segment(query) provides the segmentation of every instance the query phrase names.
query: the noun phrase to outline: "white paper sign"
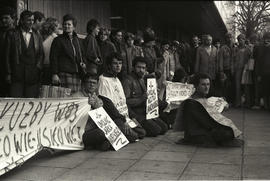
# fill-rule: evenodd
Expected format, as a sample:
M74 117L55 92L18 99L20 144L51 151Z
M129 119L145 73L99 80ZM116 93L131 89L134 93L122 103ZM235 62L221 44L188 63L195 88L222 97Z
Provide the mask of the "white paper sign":
M158 99L157 92L157 86L156 79L154 78L151 78L147 79L147 96L146 113L146 120L151 119L159 117Z
M173 82L167 81L166 92L166 101L168 102L177 101L181 101L185 100L191 96L195 91L195 89L193 85L191 84L186 84L178 82Z
M209 105L213 106L214 109L221 113L228 104L223 98L219 97L211 97L207 99L207 100L209 104Z
M82 137L88 117L87 113L90 109L88 102L88 98L63 98L59 99L53 98L40 99L12 98L0 99L0 174L1 175L22 164L45 147L56 149L69 150L83 150L84 146L82 141Z
M93 120L96 124L104 133L106 137L116 151L128 144L129 142L127 138L125 136L113 121L104 109L105 108L101 107L100 108L89 111L88 113Z

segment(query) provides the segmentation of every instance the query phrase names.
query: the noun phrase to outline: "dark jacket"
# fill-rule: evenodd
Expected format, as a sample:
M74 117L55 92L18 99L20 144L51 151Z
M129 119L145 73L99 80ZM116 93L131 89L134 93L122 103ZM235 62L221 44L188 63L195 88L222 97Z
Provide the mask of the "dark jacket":
M103 62L102 73L106 71L107 69L106 58L110 55L112 54L110 53L116 52L116 49L113 43L108 40L104 41L98 41L99 47L100 47L100 51Z
M259 45L254 48L254 51L253 56L255 60L255 69L256 75L261 76L270 76L270 47L267 47L263 45Z
M139 79L135 73L133 71L131 74L124 79L122 83L126 98L126 100L129 110L130 110L136 114L136 116L135 118L140 121L145 119L146 113L146 90L147 92L144 79Z
M89 34L83 41L84 50L85 54L85 59L87 70L87 72L91 72L91 70L90 70L93 66L97 67L102 65L103 63L103 61L101 55L99 46L96 39L93 35ZM100 60L98 61L97 62L97 57Z
M21 39L21 35L22 33L19 27L15 28L17 29L12 29L7 33L6 44L6 55L5 53L6 70L7 74L11 74L14 73L14 67L16 67L16 65L20 64L20 57L22 53L22 49L21 45L23 40ZM33 30L32 34L34 42L35 56L35 64L40 70L43 63L44 56L42 42L42 38L40 35L40 34Z
M217 72L217 50L212 44L211 46L211 50L210 54L208 54L204 47L205 46L202 46L198 47L196 56L196 60L194 68L194 72L197 73L206 73L210 76L212 80L214 80Z
M83 55L82 45L81 41L82 41L77 35L75 32L73 35L73 39L71 42L71 40L68 35L64 33L55 38L52 43L50 53L50 64L53 75L61 72L68 73L78 73L78 67L80 62L82 61L84 62L82 55ZM73 44L75 50L75 54L72 45L73 42Z

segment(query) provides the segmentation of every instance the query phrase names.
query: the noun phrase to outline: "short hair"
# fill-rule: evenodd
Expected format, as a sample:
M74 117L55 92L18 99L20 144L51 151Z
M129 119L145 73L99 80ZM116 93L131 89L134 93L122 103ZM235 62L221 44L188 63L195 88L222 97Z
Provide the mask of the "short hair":
M109 30L106 28L100 28L99 34L97 35L101 36L99 35L104 34L108 36L109 34Z
M145 57L140 56L136 56L133 60L132 64L134 68L138 62L143 63L145 63L147 66L147 61Z
M0 16L6 15L10 15L10 16L13 20L16 16L16 12L14 8L8 7L4 7L0 9Z
M113 59L117 59L119 61L123 61L123 58L121 54L116 52L111 53L106 59L106 62L109 67L112 63Z
M20 20L24 19L25 17L29 17L33 16L33 12L28 10L24 10L20 15Z
M237 37L238 42L240 40L238 39L242 39L246 40L246 38L244 34L239 34Z
M195 74L191 77L190 82L192 84L196 87L199 85L201 79L207 79L211 80L209 75L205 73L197 73Z
M97 80L97 82L99 78L97 74L89 73L87 73L82 79L82 83L86 83L88 80L89 79Z
M47 36L51 35L56 29L58 25L58 20L55 18L50 17L46 19L46 21L42 24L41 29L40 31L42 35Z
M88 34L91 34L94 29L98 26L100 25L98 21L95 19L90 19L87 23L87 25L86 30Z
M203 35L202 36L203 41L204 40L209 37L213 38L212 37L210 34L205 34Z
M77 21L75 17L71 14L67 14L63 16L63 23L70 20L73 22L73 26L76 27L77 23Z
M127 32L125 37L125 41L127 41L129 38L133 40L135 39L135 35L129 32Z
M34 11L36 12L33 12L34 18L34 22L38 21L36 20L41 21L42 19L46 19L45 18L44 14L38 11Z
M111 31L111 36L115 36L118 32L122 32L122 33L124 32L120 29L115 29Z

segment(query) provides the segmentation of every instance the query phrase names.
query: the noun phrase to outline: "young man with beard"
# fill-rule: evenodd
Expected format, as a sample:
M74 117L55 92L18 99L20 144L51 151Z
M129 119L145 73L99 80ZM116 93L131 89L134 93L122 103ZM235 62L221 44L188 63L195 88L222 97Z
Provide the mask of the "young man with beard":
M146 71L147 62L144 57L136 57L133 61L133 70L131 74L123 80L123 85L127 102L128 108L129 106L130 111L134 112L135 116L135 117L146 131L146 136L156 136L161 134L165 134L168 129L168 128L165 122L164 122L159 118L152 119L148 120L146 120L146 108L147 94L147 90L144 78ZM163 108L160 109L163 110Z
M108 57L107 58L107 64L108 68L106 72L101 75L100 74L99 81L98 90L98 94L111 100L116 108L119 112L121 115L125 116L126 120L130 120L130 117L137 126L133 129L138 135L139 139L143 139L145 135L145 131L137 121L135 118L135 116L128 108L124 91L121 83L117 76L121 72L123 59L120 53L113 53Z

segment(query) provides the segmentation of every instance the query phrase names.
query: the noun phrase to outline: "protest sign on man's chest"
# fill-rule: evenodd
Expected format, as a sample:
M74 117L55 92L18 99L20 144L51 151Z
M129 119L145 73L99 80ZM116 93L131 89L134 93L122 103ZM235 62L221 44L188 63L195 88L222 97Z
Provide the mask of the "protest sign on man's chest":
M104 133L106 137L109 141L113 147L116 151L118 150L129 143L129 142L125 136L113 121L104 109L105 108L101 107L100 108L89 111L88 113L93 120L96 124Z
M151 119L159 117L158 99L157 92L157 86L156 79L154 78L148 78L147 81L147 95L146 112L146 120Z

